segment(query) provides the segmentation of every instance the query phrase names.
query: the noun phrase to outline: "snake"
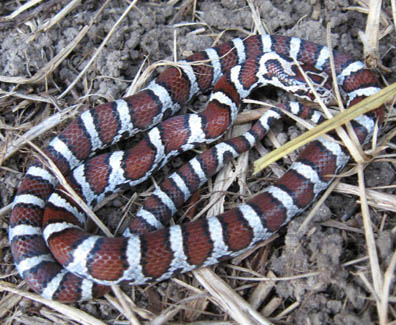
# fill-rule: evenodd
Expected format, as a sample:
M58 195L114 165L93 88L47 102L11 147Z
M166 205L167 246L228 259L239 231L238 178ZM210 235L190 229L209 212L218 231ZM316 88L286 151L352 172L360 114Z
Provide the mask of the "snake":
M121 237L116 237L88 234L85 229L86 215L44 163L37 159L30 164L19 186L13 202L8 234L16 269L32 290L49 299L70 302L87 300L105 295L112 284L125 283L139 285L166 280L177 274L191 271L199 267L209 266L239 255L267 239L293 218L306 210L320 195L349 161L349 153L339 142L322 136L307 145L283 176L249 200L219 215L203 217L191 221L169 226L169 220L197 189L232 159L254 147L264 136L274 121L282 117L286 110L317 123L324 121L320 113L294 101L266 111L248 131L237 137L219 142L224 133L233 125L242 102L256 88L269 85L274 86L305 100L314 101L317 95L328 101L332 98L332 72L329 48L300 38L277 35L253 35L245 38L238 38L194 54L165 69L143 89L133 95L94 107L83 112L46 145L44 152L66 178L67 182L89 207L93 207L109 195L147 180L153 172L162 167L173 157L198 145L215 143L162 181L144 202ZM347 108L378 92L381 88L374 73L364 67L363 63L333 50L335 81L343 96ZM370 140L376 126L382 122L385 110L381 107L350 121L359 142L363 144ZM207 106L202 112L176 115L180 108L198 94L209 92L210 96ZM100 151L138 133L145 132L137 144L124 151ZM311 79L316 91L306 81L307 77Z

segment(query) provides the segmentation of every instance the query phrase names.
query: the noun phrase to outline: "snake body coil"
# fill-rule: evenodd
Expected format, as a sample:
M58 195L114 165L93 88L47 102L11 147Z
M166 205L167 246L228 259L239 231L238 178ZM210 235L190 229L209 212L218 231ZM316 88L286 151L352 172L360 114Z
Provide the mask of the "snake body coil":
M189 271L201 266L212 265L226 258L235 256L269 237L292 218L306 209L330 183L333 176L344 167L348 160L346 151L337 143L321 138L308 145L288 171L275 183L246 203L222 214L180 225L164 228L169 219L190 195L229 160L252 147L263 137L271 122L281 116L280 110L272 108L249 131L238 137L218 144L192 160L165 180L145 202L123 237L107 238L87 234L82 228L86 217L59 187L54 176L37 161L29 167L15 197L9 231L12 252L18 271L32 289L48 298L69 302L103 295L107 289L106 285L127 281L133 284L140 284L167 279L176 273ZM147 179L154 170L164 165L171 157L200 143L210 143L221 137L234 121L241 101L256 87L270 84L279 87L300 97L312 99L312 94L296 64L296 59L316 84L320 84L319 93L326 95L331 89L331 81L322 78L323 74L330 76L329 51L327 47L296 38L264 35L234 40L195 54L180 62L180 66L168 68L144 89L135 95L93 108L83 113L49 143L45 151L84 200L92 207L107 195L127 185L133 186ZM351 60L348 56L335 52L334 57L337 82L350 106L380 90L374 73L364 69L362 62ZM197 93L206 91L213 88L208 106L202 113L181 115L167 119L154 128L160 121L174 113ZM383 111L379 110L353 120L352 125L360 142L366 142L373 131L376 119L382 119ZM126 152L118 151L89 158L93 152L112 145L125 136L130 136L149 129L143 140ZM286 108L302 116L305 112L302 106L291 102Z

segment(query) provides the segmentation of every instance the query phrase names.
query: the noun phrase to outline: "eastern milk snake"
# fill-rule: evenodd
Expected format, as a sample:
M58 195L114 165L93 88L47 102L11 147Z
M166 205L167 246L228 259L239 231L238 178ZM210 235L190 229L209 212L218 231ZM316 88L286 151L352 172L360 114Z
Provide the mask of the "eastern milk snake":
M136 285L167 279L177 273L190 271L200 266L212 265L226 258L236 256L269 237L292 218L306 209L330 183L332 179L345 165L349 158L344 148L336 142L321 138L308 145L287 172L275 183L249 201L225 213L176 226L164 228L173 214L190 196L228 161L254 146L264 135L272 121L281 117L280 109L270 109L246 134L218 144L192 160L166 179L145 202L123 237L111 238L87 234L83 229L85 217L80 208L71 203L62 189L55 190L57 182L53 175L37 160L27 170L15 198L9 229L9 238L16 266L20 274L33 290L48 298L69 302L103 295L108 289L107 285L126 281ZM61 133L50 142L45 151L76 190L91 207L108 195L127 185L133 186L147 179L154 170L162 166L172 157L201 143L209 143L219 139L234 121L241 101L256 87L270 84L312 101L313 96L293 58L297 60L318 87L319 93L328 97L331 91L329 52L327 47L296 38L264 35L234 40L195 54L164 71L143 90L132 96L99 106L84 112ZM373 73L365 69L361 62L352 60L344 54L333 52L337 81L349 107L380 89ZM213 88L208 107L202 113L181 115L170 118L153 128L156 124L178 111L181 106L195 95ZM383 110L379 109L373 113L359 117L351 122L359 140L362 144L370 138L377 119L382 120ZM150 130L137 145L125 152L118 151L89 158L93 152L118 142L122 138L146 130ZM291 103L284 107L297 114L307 117L307 110L299 104ZM308 114L313 120L319 121L316 113Z

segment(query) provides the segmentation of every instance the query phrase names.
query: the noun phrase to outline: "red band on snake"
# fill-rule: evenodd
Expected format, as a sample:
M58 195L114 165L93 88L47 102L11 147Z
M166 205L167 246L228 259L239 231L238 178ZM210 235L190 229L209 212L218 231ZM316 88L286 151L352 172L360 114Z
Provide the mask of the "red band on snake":
M272 121L281 117L281 110L271 109L246 133L236 138L219 143L186 164L165 180L145 202L123 237L111 238L89 235L83 229L85 215L57 185L56 178L39 162L34 162L27 171L15 197L9 231L12 252L18 271L32 289L46 297L66 302L84 300L103 295L107 290L106 285L126 281L136 285L167 279L177 273L189 271L201 266L213 265L223 259L236 256L269 237L292 218L306 209L331 182L333 176L344 167L348 160L346 151L336 142L320 138L306 147L297 160L279 180L249 201L223 214L165 228L170 218L192 193L228 161L254 146L264 136ZM210 143L220 138L233 123L240 103L254 88L270 84L307 99L313 99L313 94L298 69L295 59L313 80L319 93L326 98L331 94L330 74L329 51L327 47L296 38L266 35L237 39L195 54L180 62L180 66L168 68L144 89L135 95L96 107L83 113L60 134L50 142L45 151L84 200L92 207L108 195L127 185L133 186L145 180L172 157L201 143ZM337 82L350 106L375 93L380 89L373 73L365 69L362 63L335 51L334 58ZM176 112L181 106L195 95L213 88L208 106L202 113L177 116L168 119L153 128L160 121ZM379 109L374 112L355 119L352 124L360 143L368 141L373 131L376 120L382 120L383 110ZM130 136L144 130L150 130L136 146L125 152L118 151L88 159L92 153L115 143L125 136ZM284 108L301 115L306 114L305 108L293 102ZM315 112L311 119L319 122Z

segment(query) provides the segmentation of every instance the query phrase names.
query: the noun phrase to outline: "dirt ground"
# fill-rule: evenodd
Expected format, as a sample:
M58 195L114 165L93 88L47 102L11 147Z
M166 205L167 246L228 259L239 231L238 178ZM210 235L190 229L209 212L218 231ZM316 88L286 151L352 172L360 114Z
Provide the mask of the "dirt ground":
M15 271L7 237L10 206L24 172L33 154L31 146L18 144L20 137L39 124L39 129L32 141L41 148L69 122L71 116L90 107L125 96L138 71L159 60L173 60L175 55L179 58L237 36L245 36L255 31L251 9L245 0L199 1L139 1L117 27L102 49L97 50L129 5L129 1L43 1L13 18L4 18L28 1L3 1L0 5L0 157L2 164L0 168L0 279L0 318L4 324L74 324L79 322L67 311L26 298L9 291L12 286L29 291ZM319 208L303 231L298 230L307 215L296 218L269 242L240 259L224 263L211 269L230 286L230 292L243 298L255 310L275 324L374 324L379 322L378 309L372 287L372 272L357 189L357 175L350 173ZM192 273L158 284L141 287L121 286L134 303L127 301L132 317L113 299L107 298L71 305L106 324L125 324L129 321L135 324L234 324L233 317L218 297L206 291ZM306 1L261 0L255 2L262 22L269 33L299 37L326 45L326 25L330 22L332 46L358 59L363 59L363 46L357 34L365 30L367 16L362 2L344 0ZM386 124L378 140L385 150L377 152L365 170L365 186L379 196L370 199L370 213L379 262L379 269L383 277L394 256L396 237L395 157L396 145L393 129L395 122L393 107L388 106ZM255 177L251 174L253 161L269 150L301 134L302 129L288 120L276 124L273 130L274 136L263 141L261 145L227 169L238 176L226 189L222 207L226 210L236 203L244 201L279 176L296 156L296 152ZM152 179L117 196L97 212L114 233L119 227L125 228L124 213L129 220L153 187ZM379 42L379 53L382 64L390 71L378 70L381 82L389 84L395 81L396 54L396 37L392 22L391 4L385 2L380 29L385 35ZM186 207L175 219L203 210L216 187L215 178L201 192L195 208ZM156 184L195 154L191 152L181 155L154 176ZM396 292L392 281L389 286L388 321L396 322ZM282 92L272 89L255 93L255 99L277 102L285 97ZM204 107L208 96L204 93L183 109L198 111ZM70 3L75 7L64 17L60 17L52 27L49 22ZM67 112L59 123L41 124L52 116ZM56 57L69 45L73 48L63 60ZM135 140L122 142L118 147L129 147ZM277 281L256 280L260 277L281 278ZM74 40L85 27L86 31L79 42ZM244 106L244 110L257 108L250 104ZM87 67L89 62L98 51L97 58ZM85 324L96 323L91 320L79 321ZM388 206L380 205L387 197ZM79 74L87 68L79 79Z

